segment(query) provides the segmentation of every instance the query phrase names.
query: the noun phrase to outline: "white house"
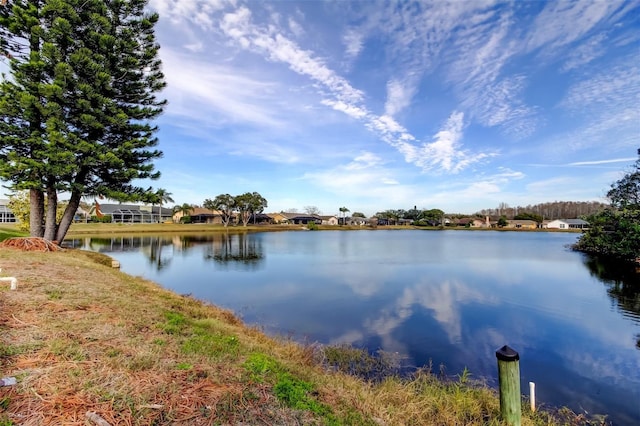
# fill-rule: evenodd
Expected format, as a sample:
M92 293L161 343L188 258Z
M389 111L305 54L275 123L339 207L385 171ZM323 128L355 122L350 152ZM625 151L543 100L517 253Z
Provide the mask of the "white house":
M589 223L581 219L557 219L547 223L546 227L550 229L585 229L589 227Z

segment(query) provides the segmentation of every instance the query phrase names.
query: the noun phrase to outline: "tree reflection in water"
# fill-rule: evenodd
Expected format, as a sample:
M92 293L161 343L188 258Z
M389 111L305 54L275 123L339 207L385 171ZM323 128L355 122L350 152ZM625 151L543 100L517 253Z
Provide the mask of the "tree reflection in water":
M640 323L640 269L637 265L590 256L585 258L585 263L589 270L592 276L596 277L606 285L607 289L607 293L617 306L623 315L635 322ZM636 334L636 348L640 349L640 334Z
M256 269L261 266L264 260L264 254L260 238L258 239L244 233L234 234L230 233L216 234L212 236L211 243L207 248L205 252L205 260L211 260L221 265L228 266L241 266L242 269Z

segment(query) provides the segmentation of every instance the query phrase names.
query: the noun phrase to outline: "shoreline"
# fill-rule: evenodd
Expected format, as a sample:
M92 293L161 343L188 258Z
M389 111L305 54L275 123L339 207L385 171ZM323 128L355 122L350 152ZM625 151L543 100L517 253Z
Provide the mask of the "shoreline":
M131 276L111 267L111 257L97 253L71 250L52 253L36 253L1 249L0 262L4 273L19 277L18 291L0 288L0 365L3 376L17 377L16 386L0 387L0 420L21 423L81 424L87 412L94 412L113 424L211 424L212 418L223 424L343 424L366 425L425 424L500 424L496 391L464 380L444 382L426 371L407 380L392 377L377 384L326 368L327 353L312 345L306 346L278 337L265 336L258 328L244 325L233 313L195 299L179 295L149 281ZM529 412L523 403L523 425L562 424L557 417L561 413ZM184 407L183 395L188 395L191 405ZM344 360L345 352L337 354Z

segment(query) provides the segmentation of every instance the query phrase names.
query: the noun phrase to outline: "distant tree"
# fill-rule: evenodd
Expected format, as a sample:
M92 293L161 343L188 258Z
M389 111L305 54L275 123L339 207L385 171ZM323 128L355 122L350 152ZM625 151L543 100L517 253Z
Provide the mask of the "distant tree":
M187 203L183 203L182 205L175 205L173 209L174 213L180 213L182 214L182 218L189 217L192 211L193 211L193 207L192 205Z
M413 209L408 210L404 213L403 218L412 220L417 221L419 221L422 217L422 211L414 207Z
M311 206L305 206L304 209L305 212L310 215L320 215L321 213L320 209L316 206L315 206L309 205Z
M159 16L146 10L148 0L109 1L104 0L78 1L16 1L0 7L0 51L8 59L10 76L0 78L0 177L7 182L12 190L28 190L30 201L30 235L62 242L72 222L82 197L87 194L101 195L121 201L143 200L147 191L132 184L135 179L157 179L152 162L163 154L154 148L157 144L156 127L149 122L162 113L165 102L157 99L156 95L165 85L153 29ZM57 220L58 196L60 192L70 193L70 200L61 219Z
M157 198L157 203L159 206L160 216L161 218L162 212L162 208L163 204L168 203L173 203L174 201L172 197L172 194L162 188L160 188L155 191L155 195Z
M29 232L30 228L30 208L29 195L28 191L18 191L10 196L9 199L8 208L11 210L18 222L17 225L18 229Z
M221 213L223 225L227 227L233 215L236 206L236 202L235 198L228 194L221 194L216 196L214 200L206 199L203 204L204 207L211 210L217 210Z
M267 200L261 195L257 192L252 192L252 212L254 219L254 225L256 220L256 215L264 212L268 205Z
M363 214L365 213L359 212L353 212L352 217L356 217L365 218L367 217Z
M613 184L607 194L607 198L610 200L612 207L619 209L632 209L636 210L640 209L640 157L634 164L629 172L624 177Z
M341 214L341 219L342 219L340 224L343 225L345 224L346 214L347 213L351 211L346 207L340 207L339 210Z
M384 213L391 222L392 220L394 224L397 224L399 219L404 217L403 216L403 212L405 211L390 209L384 212Z
M589 222L589 227L572 248L580 251L625 260L640 262L640 205L639 201L640 179L640 149L639 158L631 169L624 177L613 184L607 195L611 201L611 207L600 212L589 216L585 219Z
M30 206L29 191L18 191L10 196L8 206L18 221L17 227L21 230L30 232ZM57 203L56 220L60 220L65 210L68 203L62 200L61 202Z
M508 226L506 225L508 224L506 216L503 215L498 219L497 224L500 227Z
M158 220L161 220L162 216L162 205L167 202L171 203L175 201L171 197L172 194L166 191L165 189L160 188L153 192L148 192L144 198L144 201L150 203L152 207L152 214L153 212L153 207L158 204L159 210Z
M255 213L261 213L267 207L267 200L258 193L256 192L251 193L247 192L247 193L234 197L235 207L237 210L244 227L247 225L252 215L255 217Z
M538 222L536 223L541 223L544 221L543 220L542 216L534 213L524 212L522 212L515 216L514 215L514 219L519 220L532 220Z

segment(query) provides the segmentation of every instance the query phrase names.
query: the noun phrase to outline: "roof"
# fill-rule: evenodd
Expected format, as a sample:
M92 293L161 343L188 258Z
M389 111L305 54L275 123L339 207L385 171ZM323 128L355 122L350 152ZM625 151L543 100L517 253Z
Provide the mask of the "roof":
M580 219L559 219L559 220L571 225L587 225L588 223L587 221Z
M160 213L160 206L146 206L127 204L98 204L99 209L102 214L109 215L116 213L133 214L139 215L142 214L156 214ZM172 209L162 207L162 215L171 216L173 213Z
M317 215L312 215L305 213L295 213L285 212L283 213L279 213L283 216L289 219L300 218L309 218L318 219L321 217Z
M220 211L208 209L200 207L195 207L191 209L187 215L193 216L202 215L209 215L213 216L217 215L221 215Z

